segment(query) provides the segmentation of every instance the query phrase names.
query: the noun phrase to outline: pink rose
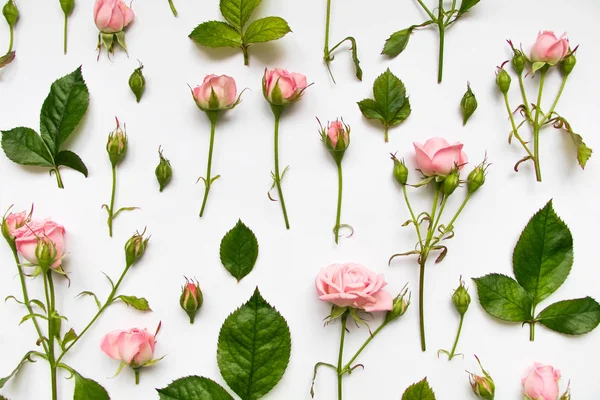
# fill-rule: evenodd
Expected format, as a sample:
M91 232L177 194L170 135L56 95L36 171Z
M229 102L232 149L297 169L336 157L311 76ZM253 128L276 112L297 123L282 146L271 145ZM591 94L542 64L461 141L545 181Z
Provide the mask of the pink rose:
M348 132L345 125L341 121L337 120L330 123L328 129L327 134L331 141L332 147L335 148L340 138L343 138L344 143L348 143Z
M18 251L25 259L34 264L39 265L38 259L36 254L36 250L39 243L43 245L53 245L55 250L53 263L51 263L50 268L56 268L60 266L64 252L64 240L65 228L62 226L48 219L39 221L34 220L14 231L16 246Z
M109 333L102 338L101 347L102 351L111 358L122 362L134 368L138 368L144 365L153 359L154 350L156 341L155 336L144 329L133 328L129 330L117 330Z
M27 212L24 211L19 213L11 213L6 216L3 221L3 231L5 230L6 234L8 234L9 238L15 238L15 231L23 226L27 221L29 217Z
M131 8L129 8L123 0L96 0L94 11L94 21L99 30L104 33L115 33L121 31L133 21L134 17L134 13Z
M215 76L217 75L207 75L202 84L193 89L194 98L198 106L204 110L221 110L229 108L237 101L237 90L235 80L227 75ZM216 98L216 103L211 103L211 95L214 91Z
M461 169L469 161L466 155L462 150L464 144L458 143L451 145L443 138L431 138L422 145L416 142L413 143L415 149L418 168L425 176L440 175L447 175L457 166Z
M390 311L393 307L393 297L388 292L382 289L387 285L383 275L374 273L362 265L349 263L347 264L334 264L322 269L316 279L316 287L320 300L329 302L339 307L350 307L360 309L367 312L384 311Z
M533 62L544 62L553 65L558 64L567 54L569 50L569 41L565 33L559 38L551 31L544 31L539 33L537 38L531 50L530 57Z
M559 382L561 375L559 370L555 369L551 366L547 366L536 362L525 377L522 380L523 389L526 399L531 400L557 400L559 395Z
M278 105L285 105L299 100L303 92L308 87L306 76L298 73L291 73L284 69L277 68L272 70L265 69L263 80L263 92L265 97L271 104ZM272 95L276 88L278 88L280 94L275 93L275 97Z

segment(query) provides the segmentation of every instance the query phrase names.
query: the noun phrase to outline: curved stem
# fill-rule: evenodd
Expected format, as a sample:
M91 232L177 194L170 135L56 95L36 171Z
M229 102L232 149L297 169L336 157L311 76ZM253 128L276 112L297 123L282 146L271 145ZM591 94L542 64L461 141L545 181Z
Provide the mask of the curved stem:
M170 8L171 8L171 10L175 17L179 16L178 15L178 13L174 5L173 0L168 0Z
M457 211L454 216L446 227L444 231L446 231L443 233L445 233L451 229L452 229L454 223L457 219L465 207L471 196L471 193L468 193L463 201L463 202Z
M541 102L543 91L547 70L544 67L541 72L541 75L537 100L536 107L536 111L535 116L533 137L534 141L534 159L536 175L537 182L541 182L542 180L540 165L539 161L539 137L540 129L539 118L541 110Z
M515 123L514 119L510 106L508 98L508 96L505 92L504 97L506 107L512 127L512 131L514 136L521 144L526 151L529 156L534 160L535 160L534 154L531 151L527 145L524 141L520 136L518 132L518 129Z
M448 15L445 22L445 27L448 27L450 24L450 20L452 16L456 10L456 6L457 0L453 0L451 10Z
M46 295L48 302L47 306L48 314L48 361L50 365L51 379L51 390L52 400L57 400L57 376L54 343L55 337L61 333L55 331L55 323L54 319L58 317L55 316L55 294L53 282L51 274L53 270L49 269L44 275Z
M114 208L116 188L117 175L116 174L116 165L112 165L112 184L111 197L110 206L108 211L109 215L107 223L108 223L109 231L109 236L112 237L113 235L113 228Z
M402 185L403 193L405 201L411 215L412 220L416 230L419 241L419 245L422 251L424 245L421 234L417 219L415 215L407 195L406 185Z
M531 113L529 107L529 103L525 89L523 79L523 75L521 72L518 77L519 81L519 84L525 110L527 116L531 121ZM506 99L507 98L507 94L505 94Z
M338 179L338 192L337 213L335 229L335 241L337 245L339 238L340 221L341 217L342 198L343 180L341 161L337 161Z
M60 176L59 168L57 167L55 167L54 170L56 177L58 186L60 189L64 189L64 187L61 175Z
M464 319L464 314L461 314L460 319L459 327L457 333L454 343L453 347L449 356L449 360L453 360L452 359L455 355L455 353L460 336L462 330Z
M343 354L345 338L347 321L348 315L347 311L341 316L341 332L339 352L338 359L337 371L338 377L337 375L338 389L338 400L342 400L343 396L343 384L342 386L343 372L342 366L343 360Z
M207 174L205 182L205 192L199 216L202 217L204 212L212 182L211 181L211 171L214 142L216 122L216 118L211 118L211 131L210 138L209 153L207 167Z
M284 218L286 229L290 229L290 225L288 219L283 193L281 185L281 179L279 165L279 125L281 113L281 110L274 110L275 119L274 136L274 147L275 169L275 175L274 179L276 184Z
M13 47L14 35L14 31L13 26L9 24L9 35L10 33L9 47L7 53L9 53L12 51Z
M368 345L377 335L390 321L385 320L371 335L370 335L359 349L346 365L344 366L342 370L342 374L343 374L349 371L352 367L352 365L356 360L362 352Z
M433 21L436 21L436 17L434 15L430 10L423 2L422 0L417 0L421 6Z
M444 55L445 30L445 26L443 20L444 13L443 6L443 0L439 0L438 17L437 22L438 20L439 36L439 49L438 72L438 83L442 82L443 71Z
M64 19L64 53L66 56L67 52L67 42L68 24L68 16L69 15L65 14Z
M565 87L567 81L568 75L564 75L563 78L560 88L551 107L551 108L547 114L543 116L543 117L540 123L539 122L540 127L544 125L544 124L552 115L557 105Z
M435 235L435 231L436 231L447 202L447 200L449 196L444 195L443 198L439 211L436 218L435 223L433 223L433 232Z

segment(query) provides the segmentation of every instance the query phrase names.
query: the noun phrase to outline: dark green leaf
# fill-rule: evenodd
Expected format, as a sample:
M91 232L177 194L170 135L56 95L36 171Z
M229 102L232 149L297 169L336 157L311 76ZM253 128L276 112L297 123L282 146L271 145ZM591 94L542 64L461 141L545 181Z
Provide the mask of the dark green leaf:
M408 98L406 98L402 106L390 121L389 125L394 126L405 120L410 114L411 113L411 109L410 102Z
M382 50L382 54L392 57L398 56L401 52L405 50L415 26L410 27L394 33L387 39Z
M532 320L532 306L531 299L526 291L513 279L507 276L500 274L489 274L479 278L473 278L477 286L479 299L481 306L492 316L502 320L514 322L522 322Z
M33 352L28 352L21 360L14 370L9 375L5 377L0 379L0 389L4 387L4 386L19 370L26 362L35 362L30 358Z
M81 67L71 73L55 81L51 86L50 92L42 106L40 118L40 132L43 139L54 154L58 153L60 147L79 123L85 114L87 110L89 102L89 93L82 76Z
M423 380L408 387L402 396L402 400L435 400L436 398L434 393L427 382L427 378L424 378Z
M139 298L135 296L129 296L121 295L117 297L120 299L125 303L133 307L138 310L143 311L151 311L151 308L149 306L148 301L144 298Z
M244 43L249 44L266 42L279 39L291 31L291 30L287 22L283 19L279 17L266 17L253 21L248 27L244 34Z
M245 26L254 10L261 4L261 0L220 0L220 9L223 16L234 28L241 32L242 28Z
M469 10L477 4L481 0L462 0L462 2L459 11L459 15L466 13Z
M566 225L555 213L552 206L552 201L549 201L544 208L537 212L531 219L522 233L513 253L513 267L516 279L519 283L530 295L534 305L546 298L555 291L563 284L570 272L573 261L573 241L571 233Z
M159 394L160 400L233 400L233 397L223 388L218 384L212 380L204 377L194 376L188 376L174 381L166 387L161 389L156 389Z
M363 115L368 119L376 119L385 124L385 119L379 109L379 105L372 99L365 99L357 103Z
M257 260L259 248L257 238L251 230L239 220L233 229L230 230L223 238L220 245L220 258L225 268L239 281L251 272Z
M475 96L471 88L469 83L467 83L467 90L463 96L461 100L460 106L463 117L463 125L466 125L467 121L473 114L477 108L478 104Z
M7 157L14 162L23 165L30 165L46 167L54 167L53 158L41 138L36 132L29 128L22 127L18 127L7 131L2 131L2 147Z
M273 388L281 379L289 362L291 346L290 332L286 321L279 313L262 298L257 288L249 301L233 313L226 319L221 328L218 341L217 361L221 374L232 390L245 400L253 400L261 398Z
M81 159L78 155L68 150L62 150L57 154L55 158L55 162L57 166L65 166L73 169L82 173L86 177L88 176L88 172L87 168Z
M75 400L110 400L110 397L105 389L101 385L94 381L90 379L83 377L77 373L74 373L75 381L74 397L72 398Z
M555 303L547 307L537 316L537 320L550 329L564 334L577 335L588 333L595 329L600 322L600 305L597 301L590 297L585 298L566 300Z
M0 68L2 68L9 64L15 59L16 53L13 51L10 52L0 57Z
M74 341L78 337L73 328L71 328L65 335L62 341L63 343L62 342L63 347L67 345L70 342Z
M242 46L242 38L240 33L233 27L225 22L217 21L209 21L199 25L190 33L189 37L196 42L201 45L214 48L221 47L238 47Z

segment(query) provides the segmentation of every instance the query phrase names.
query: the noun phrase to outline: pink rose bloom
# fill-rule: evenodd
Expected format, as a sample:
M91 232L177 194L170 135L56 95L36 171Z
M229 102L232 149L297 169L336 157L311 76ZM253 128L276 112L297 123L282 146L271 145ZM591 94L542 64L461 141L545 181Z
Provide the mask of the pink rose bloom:
M467 155L462 150L464 144L458 143L451 145L443 138L431 138L422 145L416 142L413 142L415 150L418 168L425 176L442 175L447 175L457 166L461 169L468 161Z
M144 329L133 328L129 330L118 330L111 332L104 336L101 343L101 348L103 352L113 359L123 362L128 365L135 368L141 367L153 359L154 350L156 341L155 336Z
M199 107L204 110L221 110L229 108L237 101L237 87L234 79L226 75L217 76L212 74L206 76L202 84L193 89L194 99ZM218 101L217 104L210 104L211 94L213 90Z
M559 395L559 382L561 375L559 370L555 369L551 366L547 366L536 362L525 377L522 380L523 389L526 399L533 400L557 400Z
M393 307L393 296L383 289L387 284L382 274L377 274L361 265L349 263L347 264L334 264L322 269L316 279L316 287L320 300L332 303L339 307L350 307L360 309L367 312L384 311L390 311Z
M304 90L308 87L306 76L298 73L291 73L284 69L277 68L272 70L265 69L263 80L263 91L266 99L271 103L277 105L285 105L297 101L301 96ZM277 86L281 94L281 98L273 98L273 92Z
M341 121L337 120L330 123L328 129L327 133L331 141L333 149L335 148L339 139L339 138L343 138L344 142L348 144L348 133L344 124Z
M48 240L52 242L56 251L55 260L50 266L50 268L56 268L60 266L64 252L64 240L65 228L51 220L47 219L39 221L34 220L14 231L16 246L17 250L25 259L34 264L38 265L36 250L39 241L44 240Z
M134 13L131 8L129 8L123 0L96 0L94 11L94 21L99 30L104 33L115 33L121 31L133 21L134 17Z
M544 31L539 33L537 38L531 50L530 57L533 62L544 62L553 65L558 64L567 54L569 50L569 41L565 33L559 38L551 31Z
M25 211L18 213L10 213L5 217L3 222L6 226L7 232L10 238L15 238L15 231L23 226L26 222L28 218L28 213Z

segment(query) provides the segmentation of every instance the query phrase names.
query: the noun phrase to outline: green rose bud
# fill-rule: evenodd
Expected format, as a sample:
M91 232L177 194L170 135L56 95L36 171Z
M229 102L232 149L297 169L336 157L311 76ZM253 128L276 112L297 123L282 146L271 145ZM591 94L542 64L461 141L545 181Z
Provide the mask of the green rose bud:
M126 133L120 128L120 124L118 119L116 119L117 125L115 130L109 134L106 149L109 155L111 163L114 167L123 159L126 154L127 150L128 142Z
M508 93L511 83L511 78L509 74L503 68L499 68L496 78L496 82L501 92L504 94Z
M488 165L485 160L479 165L472 170L468 176L467 183L468 193L471 194L478 190L485 182L485 178L486 170Z
M55 244L47 236L43 236L38 239L37 244L35 251L35 258L36 256L38 266L44 271L46 271L55 263L57 256L57 252Z
M183 310L187 313L190 319L190 323L193 324L194 320L196 314L202 306L203 302L203 296L197 281L195 283L188 279L186 283L182 289L182 293L180 297L180 305Z
M160 160L158 165L155 170L155 174L159 184L159 191L162 192L164 188L170 181L172 177L172 170L171 165L169 160L164 157L161 149L159 147L159 156Z
M139 103L145 88L145 82L146 84L145 78L142 72L143 66L140 62L140 67L134 70L129 79L129 85L136 98L136 101Z
M59 0L60 2L61 7L65 15L67 15L67 16L71 14L73 10L75 5L75 1L73 0Z
M393 171L393 175L397 182L402 185L406 185L409 171L405 164L403 160L402 161L397 159L393 153L391 157L394 163Z
M490 400L494 400L495 396L495 384L493 380L489 374L484 370L479 359L475 356L483 372L484 376L476 375L472 373L469 373L470 377L470 383L473 391L476 396L481 399Z
M565 76L570 74L574 68L576 64L577 61L575 56L573 53L566 57L565 57L561 63L561 69Z
M460 105L463 117L463 125L467 125L466 124L468 120L476 110L478 105L476 98L471 88L469 83L467 83L467 90L464 95L461 101Z
M452 300L457 310L461 316L465 314L471 302L471 298L461 278L459 286L455 291L452 297Z
M386 314L386 322L390 322L402 316L407 310L410 304L410 293L409 296L409 300L405 299L405 298L409 290L405 289L394 299L392 310Z
M444 180L441 186L441 190L444 195L449 196L456 190L460 183L460 176L458 167L455 167L450 173Z
M2 10L2 12L8 24L11 28L14 27L20 15L17 7L13 0L8 0L6 4L4 6Z
M142 257L146 249L149 238L144 238L145 230L141 234L137 232L127 241L125 245L126 263L129 266L133 265L136 262Z
M525 66L527 60L524 54L519 50L515 50L515 52L511 61L513 67L516 73L520 75L524 70Z
M559 400L571 400L571 398L570 383L567 389L563 395L561 396Z

